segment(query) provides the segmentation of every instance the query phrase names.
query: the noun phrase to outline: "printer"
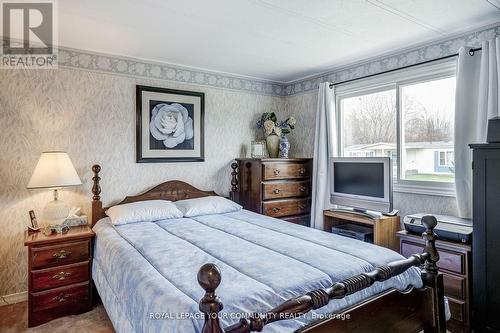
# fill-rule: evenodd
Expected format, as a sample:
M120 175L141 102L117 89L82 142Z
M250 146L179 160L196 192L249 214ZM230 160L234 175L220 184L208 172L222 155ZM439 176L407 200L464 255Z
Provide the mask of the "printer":
M442 240L470 244L472 240L472 236L473 228L471 219L467 219L449 216L424 213L418 213L405 216L403 219L404 227L407 232L421 235L425 230L425 226L423 226L421 221L423 216L428 215L432 215L436 217L438 223L434 230L439 240Z

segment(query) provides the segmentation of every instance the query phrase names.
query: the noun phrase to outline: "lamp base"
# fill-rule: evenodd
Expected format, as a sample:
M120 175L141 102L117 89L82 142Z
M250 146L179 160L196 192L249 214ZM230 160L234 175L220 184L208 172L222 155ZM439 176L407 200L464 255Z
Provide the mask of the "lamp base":
M61 222L68 217L69 212L70 208L65 202L57 199L55 199L46 205L43 210L43 216L45 220L55 223Z

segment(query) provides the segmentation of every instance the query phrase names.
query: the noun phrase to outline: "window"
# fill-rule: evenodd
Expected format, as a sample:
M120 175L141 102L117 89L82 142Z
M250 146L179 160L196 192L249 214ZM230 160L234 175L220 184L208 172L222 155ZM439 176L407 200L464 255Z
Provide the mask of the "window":
M454 107L455 93L455 77L442 78L400 86L401 95L402 137L401 179L409 180L446 182L454 182L454 169L452 168L453 144ZM439 157L436 158L436 151Z
M454 152L452 151L439 151L439 167L452 167L454 162L453 163L454 157Z
M336 87L337 105L339 112L338 126L339 138L339 149L341 156L379 157L388 155L393 162L394 187L396 191L449 195L454 195L454 153L453 149L455 96L455 61L437 63L384 75Z

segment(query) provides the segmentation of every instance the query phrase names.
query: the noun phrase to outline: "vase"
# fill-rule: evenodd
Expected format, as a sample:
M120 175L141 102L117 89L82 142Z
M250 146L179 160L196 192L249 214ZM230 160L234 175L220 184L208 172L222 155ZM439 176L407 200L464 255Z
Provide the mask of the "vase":
M279 157L282 158L288 158L289 155L290 143L286 135L284 134L282 134L282 135L279 142Z
M279 154L279 148L280 138L274 131L266 137L266 145L268 152L270 158L277 158Z

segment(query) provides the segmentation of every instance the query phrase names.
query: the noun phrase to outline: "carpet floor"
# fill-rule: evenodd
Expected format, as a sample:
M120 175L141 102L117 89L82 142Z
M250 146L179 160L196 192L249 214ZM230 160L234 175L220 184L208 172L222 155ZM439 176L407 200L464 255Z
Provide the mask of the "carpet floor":
M0 306L0 332L5 333L18 333L22 332L37 333L101 333L113 333L115 332L103 306L99 305L91 311L83 314L63 317L51 321L39 326L31 328L27 328L27 302L21 302L15 304Z

